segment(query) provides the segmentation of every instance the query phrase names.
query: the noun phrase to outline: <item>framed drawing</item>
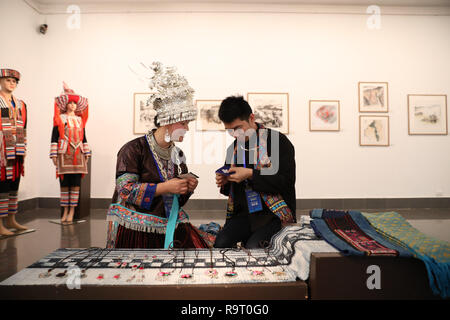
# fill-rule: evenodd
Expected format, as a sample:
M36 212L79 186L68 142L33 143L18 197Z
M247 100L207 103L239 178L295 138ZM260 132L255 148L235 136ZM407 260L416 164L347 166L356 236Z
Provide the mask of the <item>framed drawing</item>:
M426 95L414 94L408 94L407 98L408 102L408 131L409 135L448 135L447 95L431 94Z
M196 100L197 115L196 128L197 131L224 131L225 128L222 122L219 118L218 113L221 102L221 100Z
M340 131L340 102L337 100L309 100L309 131Z
M152 93L134 93L134 134L146 134L150 130L155 128L154 122L154 118L157 112L152 108L154 107L149 104L149 98Z
M256 121L263 124L265 126L279 131L285 134L289 134L289 97L288 93L247 93L247 100L251 107L255 116Z
M358 85L359 108L359 112L388 112L388 82L359 82Z
M359 136L359 140L360 146L389 146L389 116L366 116L360 115Z

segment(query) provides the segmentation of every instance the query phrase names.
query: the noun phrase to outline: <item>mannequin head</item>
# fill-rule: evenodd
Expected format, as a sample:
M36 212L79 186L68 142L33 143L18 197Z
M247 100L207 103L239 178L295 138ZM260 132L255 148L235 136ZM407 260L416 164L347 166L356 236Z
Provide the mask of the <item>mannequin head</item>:
M77 107L77 106L76 102L72 101L71 101L67 103L66 112L66 113L71 114L69 113L74 113Z
M6 93L9 94L10 94L16 89L18 81L15 78L11 77L3 77L1 78L0 79L0 83L1 91Z

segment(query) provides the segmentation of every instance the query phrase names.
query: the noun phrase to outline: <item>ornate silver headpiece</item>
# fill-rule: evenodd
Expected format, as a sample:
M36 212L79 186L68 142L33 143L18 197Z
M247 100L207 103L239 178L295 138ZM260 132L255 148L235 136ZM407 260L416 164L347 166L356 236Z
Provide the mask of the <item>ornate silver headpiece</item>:
M193 98L194 90L189 85L186 78L176 73L176 67L163 67L160 62L153 62L150 68L153 70L154 74L150 81L149 86L150 89L155 92L150 96L149 101L157 113L157 122L161 126L187 120L190 121L196 119L197 111L193 103Z

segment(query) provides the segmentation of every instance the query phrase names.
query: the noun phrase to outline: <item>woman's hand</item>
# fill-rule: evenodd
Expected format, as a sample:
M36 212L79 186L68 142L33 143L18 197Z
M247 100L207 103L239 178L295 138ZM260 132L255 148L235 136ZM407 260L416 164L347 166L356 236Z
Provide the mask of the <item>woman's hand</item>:
M198 180L195 178L189 178L187 179L188 183L188 192L193 193L196 188L198 184Z
M57 166L57 158L56 157L52 157L53 164L56 166Z
M188 180L186 179L173 178L163 183L165 186L166 192L161 192L164 193L182 194L186 194L188 191Z

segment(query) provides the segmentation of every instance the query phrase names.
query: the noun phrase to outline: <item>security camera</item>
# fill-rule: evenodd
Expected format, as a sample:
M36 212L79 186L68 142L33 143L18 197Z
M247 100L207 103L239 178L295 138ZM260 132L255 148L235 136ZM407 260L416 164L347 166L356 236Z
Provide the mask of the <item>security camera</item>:
M46 24L41 24L39 30L40 33L45 35L48 29L48 25Z

